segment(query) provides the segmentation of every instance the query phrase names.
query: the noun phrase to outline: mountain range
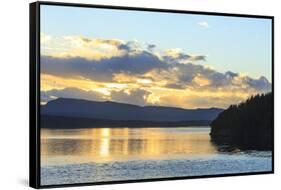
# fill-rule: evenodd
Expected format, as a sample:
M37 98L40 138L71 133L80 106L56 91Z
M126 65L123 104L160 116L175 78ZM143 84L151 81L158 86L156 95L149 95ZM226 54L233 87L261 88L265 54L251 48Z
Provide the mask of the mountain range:
M46 116L56 116L78 118L83 118L105 120L128 121L141 121L164 122L170 122L193 121L210 121L214 120L223 109L218 108L196 109L186 109L173 107L155 106L141 106L129 104L115 102L109 101L102 102L67 98L59 98L54 100L50 101L45 105L41 105L41 115Z

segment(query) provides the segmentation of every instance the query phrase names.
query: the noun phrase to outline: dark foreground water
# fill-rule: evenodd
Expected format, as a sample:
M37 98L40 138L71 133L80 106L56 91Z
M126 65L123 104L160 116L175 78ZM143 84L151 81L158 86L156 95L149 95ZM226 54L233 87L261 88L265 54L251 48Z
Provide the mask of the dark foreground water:
M211 143L209 135L210 128L206 127L190 127L188 128L114 128L82 129L53 130L41 129L41 185L46 185L110 181L144 179L170 177L207 175L271 171L272 168L271 151L242 151L235 149L230 152L220 152L221 148Z

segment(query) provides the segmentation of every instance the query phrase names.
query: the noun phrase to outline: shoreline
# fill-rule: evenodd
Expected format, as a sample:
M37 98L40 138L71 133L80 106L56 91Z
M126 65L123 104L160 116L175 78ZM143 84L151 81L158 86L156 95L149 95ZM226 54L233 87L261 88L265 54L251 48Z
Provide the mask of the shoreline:
M93 128L166 128L171 127L175 128L184 127L210 127L211 121L207 120L200 120L178 121L147 121L139 120L141 121L131 120L108 120L88 118L80 118L59 116L41 115L41 128L52 129L70 129Z

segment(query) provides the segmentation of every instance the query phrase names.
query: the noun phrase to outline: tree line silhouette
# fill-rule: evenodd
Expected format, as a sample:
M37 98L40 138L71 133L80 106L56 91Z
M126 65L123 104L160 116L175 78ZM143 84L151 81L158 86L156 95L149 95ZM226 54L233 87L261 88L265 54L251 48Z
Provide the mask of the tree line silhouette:
M243 149L267 150L271 150L273 145L273 97L271 92L266 94L260 94L251 97L244 102L237 105L232 105L227 109L219 114L217 118L211 122L211 138L214 143L219 145L224 144L232 145L238 148Z

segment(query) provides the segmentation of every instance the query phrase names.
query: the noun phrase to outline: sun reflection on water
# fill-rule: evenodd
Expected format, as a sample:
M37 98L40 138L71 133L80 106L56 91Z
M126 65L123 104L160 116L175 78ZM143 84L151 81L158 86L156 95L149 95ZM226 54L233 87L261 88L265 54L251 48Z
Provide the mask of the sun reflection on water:
M41 146L42 164L56 164L94 162L103 162L120 160L141 159L162 159L180 156L194 156L214 153L216 151L215 147L211 144L208 133L209 133L209 128L96 128L94 129L77 129L57 130L41 129Z

